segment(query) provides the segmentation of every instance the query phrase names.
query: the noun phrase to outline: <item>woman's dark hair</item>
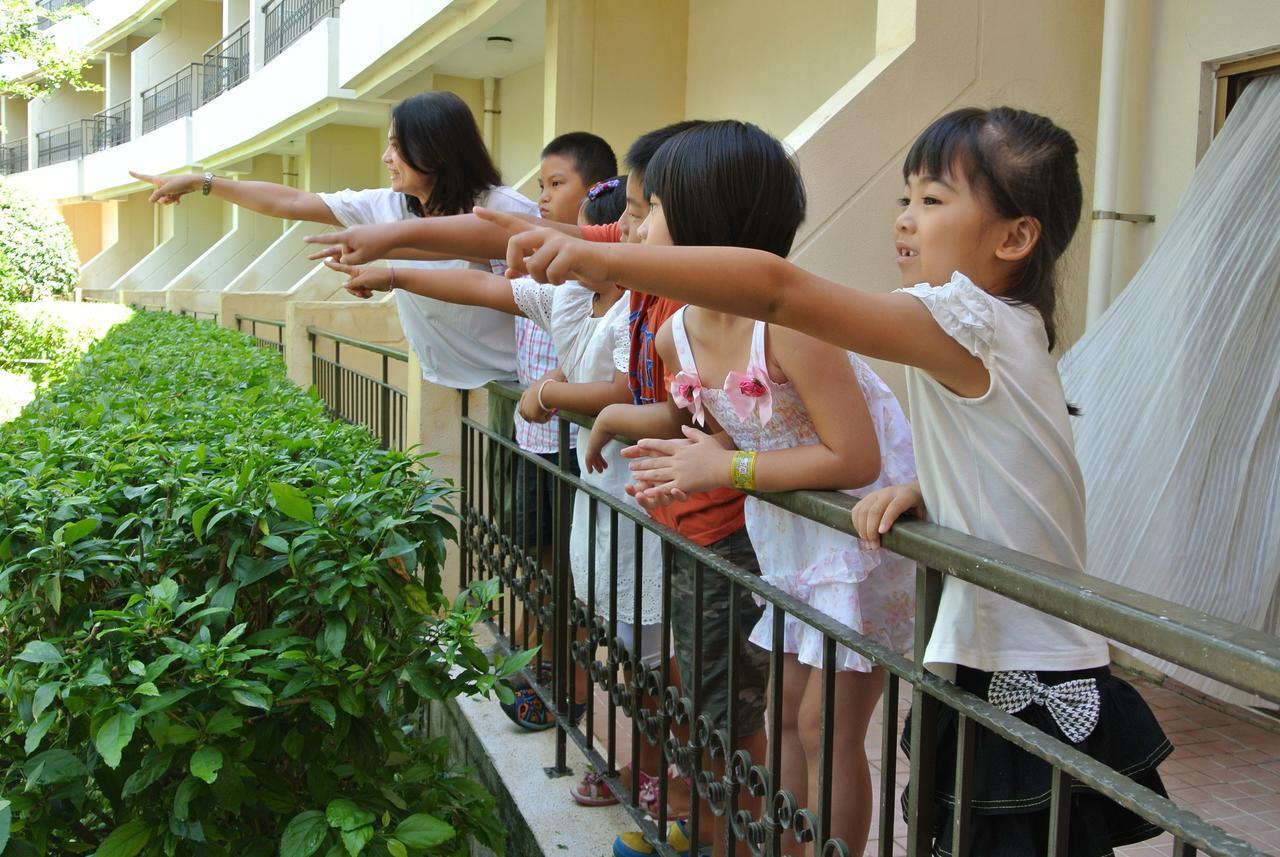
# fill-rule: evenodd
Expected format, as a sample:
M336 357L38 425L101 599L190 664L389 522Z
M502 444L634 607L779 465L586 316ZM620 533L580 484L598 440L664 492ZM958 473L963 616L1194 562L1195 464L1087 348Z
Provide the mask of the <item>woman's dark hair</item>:
M903 168L904 180L914 175L944 177L958 170L995 215L1003 218L1034 217L1042 230L1037 243L1023 265L1013 286L998 297L1035 308L1044 320L1050 351L1056 343L1056 262L1065 252L1080 222L1083 196L1077 163L1077 145L1071 135L1044 116L1008 107L990 109L964 108L942 116L925 129L909 150Z
M764 250L784 257L789 253L795 235L805 216L806 194L798 168L779 141L753 124L732 120L702 123L674 136L660 147L644 172L644 194L658 198L675 245L734 246Z
M487 151L471 110L459 96L447 91L430 91L406 98L393 108L391 116L393 133L398 143L401 159L416 172L435 175L435 185L424 207L416 197L408 196L409 211L418 216L470 213L478 196L490 187L501 184L501 175Z
M621 218L626 206L626 175L618 175L599 182L591 186L582 204L582 214L588 225L606 225L616 223Z

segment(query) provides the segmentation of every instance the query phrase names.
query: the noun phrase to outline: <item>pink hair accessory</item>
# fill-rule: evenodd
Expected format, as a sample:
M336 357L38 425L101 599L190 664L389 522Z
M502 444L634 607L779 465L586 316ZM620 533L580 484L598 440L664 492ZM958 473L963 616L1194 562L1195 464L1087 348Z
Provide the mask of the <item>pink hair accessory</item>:
M761 367L749 366L746 373L731 371L726 377L724 388L726 395L738 418L745 421L755 412L760 425L767 425L772 416L772 393L767 374Z
M702 393L702 387L700 379L696 374L681 371L671 379L669 388L672 401L679 407L688 409L692 415L693 422L700 426L705 426L705 416L701 399Z

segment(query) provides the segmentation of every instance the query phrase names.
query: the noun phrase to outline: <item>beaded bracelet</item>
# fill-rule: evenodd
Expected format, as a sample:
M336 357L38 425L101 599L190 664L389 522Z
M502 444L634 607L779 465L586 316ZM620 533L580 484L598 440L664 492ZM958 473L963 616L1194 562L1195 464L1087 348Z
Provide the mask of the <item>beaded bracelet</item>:
M731 486L740 490L751 490L755 488L755 473L757 452L753 451L736 451L733 456L731 464Z

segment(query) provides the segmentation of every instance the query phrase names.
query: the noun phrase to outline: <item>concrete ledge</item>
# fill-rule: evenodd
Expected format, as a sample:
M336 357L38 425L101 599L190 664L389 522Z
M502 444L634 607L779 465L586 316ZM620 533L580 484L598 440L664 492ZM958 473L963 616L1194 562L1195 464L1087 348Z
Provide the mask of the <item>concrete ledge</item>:
M619 806L587 808L577 805L568 792L586 770L585 760L571 741L568 746L568 764L573 774L554 778L547 775L555 760L555 728L534 734L520 729L504 715L495 699L462 699L430 704L425 721L429 735L447 735L453 759L473 768L479 781L496 797L498 813L507 830L506 857L611 857L613 840L619 832L636 829L627 813ZM472 855L491 857L489 850L473 845Z

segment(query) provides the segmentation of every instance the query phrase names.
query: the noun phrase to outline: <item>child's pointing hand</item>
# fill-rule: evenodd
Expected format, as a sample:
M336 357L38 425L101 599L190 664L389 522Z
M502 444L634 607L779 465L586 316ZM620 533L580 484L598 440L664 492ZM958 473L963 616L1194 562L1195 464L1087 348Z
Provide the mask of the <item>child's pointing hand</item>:
M527 275L543 283L559 285L570 279L585 284L609 283L608 245L572 238L555 229L534 227L531 223L509 214L477 207L474 211L477 216L506 230L510 235L507 256L507 275L512 278Z

